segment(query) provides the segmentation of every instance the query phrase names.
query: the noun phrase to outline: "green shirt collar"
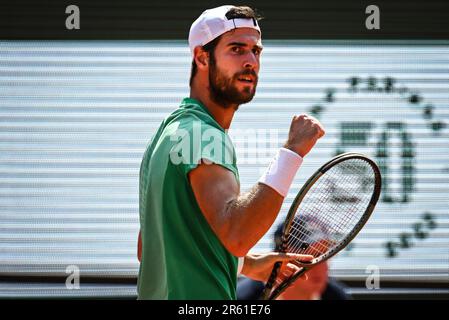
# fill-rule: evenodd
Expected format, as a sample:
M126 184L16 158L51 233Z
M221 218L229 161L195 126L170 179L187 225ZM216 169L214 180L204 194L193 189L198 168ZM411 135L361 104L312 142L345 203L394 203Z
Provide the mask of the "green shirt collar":
M181 107L187 107L190 105L194 105L200 107L213 121L222 131L226 132L219 124L215 119L211 113L209 111L206 106L203 105L200 101L193 98L187 97L183 99L181 103Z

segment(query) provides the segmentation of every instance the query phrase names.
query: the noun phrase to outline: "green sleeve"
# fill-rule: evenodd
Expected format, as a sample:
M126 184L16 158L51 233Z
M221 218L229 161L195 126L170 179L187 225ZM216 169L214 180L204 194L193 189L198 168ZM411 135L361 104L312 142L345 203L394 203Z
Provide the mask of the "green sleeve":
M228 135L223 131L213 126L197 121L193 126L190 121L189 125L181 124L177 125L177 131L171 139L175 141L170 153L170 160L179 170L185 177L193 169L197 167L202 162L206 164L217 164L233 172L237 180L239 179L238 172L236 165L236 158L234 146Z

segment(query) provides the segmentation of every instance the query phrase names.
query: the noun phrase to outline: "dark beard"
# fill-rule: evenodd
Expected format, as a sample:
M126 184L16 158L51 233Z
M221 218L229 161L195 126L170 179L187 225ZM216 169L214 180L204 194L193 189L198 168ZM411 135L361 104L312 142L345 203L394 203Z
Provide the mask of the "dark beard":
M210 63L209 74L210 96L211 100L224 108L228 108L234 105L237 105L236 110L239 105L247 103L251 101L255 94L258 80L257 75L253 70L245 71L235 75L231 78L225 78L218 69L214 58L211 57ZM249 86L245 87L243 92L240 92L233 82L243 75L252 75L255 79L253 90Z

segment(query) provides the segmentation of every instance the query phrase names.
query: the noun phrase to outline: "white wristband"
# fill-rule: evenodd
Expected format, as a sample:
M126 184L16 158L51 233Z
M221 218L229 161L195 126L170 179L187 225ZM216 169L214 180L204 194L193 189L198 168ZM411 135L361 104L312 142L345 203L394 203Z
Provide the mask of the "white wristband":
M245 257L239 257L238 260L238 264L237 275L240 275L243 268L244 262Z
M303 162L303 158L296 153L290 150L285 148L281 148L275 157L270 164L266 171L259 180L259 182L267 185L274 189L277 192L284 197L288 194L289 189L297 171Z

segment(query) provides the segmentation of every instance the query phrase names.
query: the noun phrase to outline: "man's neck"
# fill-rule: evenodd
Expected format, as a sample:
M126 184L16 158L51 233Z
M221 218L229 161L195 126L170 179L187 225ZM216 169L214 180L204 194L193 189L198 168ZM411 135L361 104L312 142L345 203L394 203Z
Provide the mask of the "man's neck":
M206 107L215 120L222 128L226 130L230 127L234 114L237 109L238 105L230 106L226 108L216 103L209 98L208 95L200 94L195 94L193 90L190 91L190 97L199 101Z

